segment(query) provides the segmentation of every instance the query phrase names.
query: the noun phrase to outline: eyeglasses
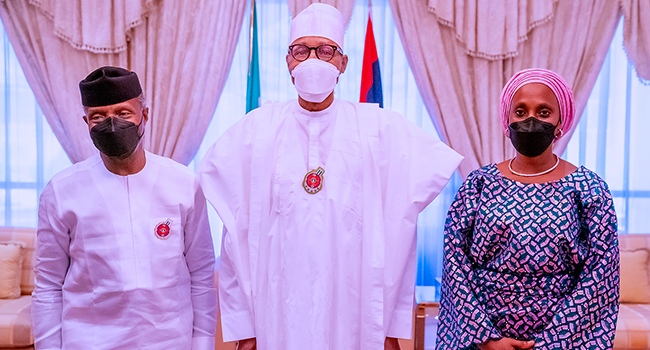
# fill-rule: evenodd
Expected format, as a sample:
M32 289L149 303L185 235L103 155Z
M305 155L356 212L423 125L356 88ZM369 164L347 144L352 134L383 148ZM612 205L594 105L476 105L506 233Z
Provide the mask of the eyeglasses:
M294 59L300 62L305 61L310 55L312 50L315 50L317 58L323 61L329 61L334 57L336 50L343 54L341 50L337 46L333 45L326 44L322 44L316 47L310 47L306 45L302 44L297 44L289 46L289 52Z

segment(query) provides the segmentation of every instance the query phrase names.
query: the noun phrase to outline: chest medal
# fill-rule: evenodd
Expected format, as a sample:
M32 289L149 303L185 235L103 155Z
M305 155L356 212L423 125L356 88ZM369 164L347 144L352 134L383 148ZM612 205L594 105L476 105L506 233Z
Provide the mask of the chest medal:
M314 194L318 193L322 189L323 183L323 177L324 169L320 167L307 173L304 178L303 182L303 186L307 193Z
M170 226L172 222L169 218L165 222L161 222L156 225L155 229L155 233L156 237L163 240L168 238L171 232L171 228Z

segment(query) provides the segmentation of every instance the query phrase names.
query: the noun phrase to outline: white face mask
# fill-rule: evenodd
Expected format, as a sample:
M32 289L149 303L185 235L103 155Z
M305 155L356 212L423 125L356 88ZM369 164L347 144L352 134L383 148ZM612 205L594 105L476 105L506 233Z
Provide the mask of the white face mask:
M296 66L291 73L295 80L295 87L300 97L306 101L314 103L319 103L325 100L332 92L337 84L340 71L332 64L316 59L308 59Z

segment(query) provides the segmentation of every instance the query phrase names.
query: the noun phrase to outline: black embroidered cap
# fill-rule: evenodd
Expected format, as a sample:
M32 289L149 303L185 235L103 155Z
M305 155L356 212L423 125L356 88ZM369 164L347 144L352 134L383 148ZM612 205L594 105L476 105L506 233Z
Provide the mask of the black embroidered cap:
M83 106L90 107L106 106L124 102L137 97L142 93L142 89L136 73L119 67L107 66L99 68L92 72L83 80L79 84L82 101Z

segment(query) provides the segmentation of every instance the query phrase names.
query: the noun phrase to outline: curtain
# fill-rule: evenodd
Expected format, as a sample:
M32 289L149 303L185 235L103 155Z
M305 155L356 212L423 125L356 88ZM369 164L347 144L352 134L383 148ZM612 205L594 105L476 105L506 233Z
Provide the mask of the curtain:
M638 75L646 83L650 83L650 20L650 2L646 0L621 0L624 19L624 44L629 59L635 67Z
M154 153L168 157L186 165L193 159L213 116L229 72L244 17L246 2L225 0L177 1L166 0L156 7L143 25L134 28L130 61L130 68L138 73L141 78L145 95L150 106L150 125L145 131L145 147Z
M465 158L459 169L461 176L465 177L471 171L488 163L501 161L514 155L513 148L503 134L498 113L500 95L502 88L510 77L519 70L531 67L540 67L554 70L564 77L572 87L576 98L577 114L581 114L605 57L620 15L618 2L607 0L583 0L579 1L561 0L556 3L553 17L530 31L526 39L517 45L517 54L512 57L490 60L469 55L464 45L458 40L454 29L438 21L435 13L431 12L425 2L418 0L390 0L395 21L421 93L430 115L434 116L442 138ZM561 155L570 137L571 132L555 144L555 151ZM534 11L533 2L529 2L527 13Z
M88 135L88 129L82 119L83 113L77 84L93 69L102 65L113 65L126 66L126 56L122 57L118 54L97 55L89 51L73 49L66 41L54 36L54 24L43 11L25 1L0 1L0 16L27 80L46 118L66 153L72 162L78 162L94 154L94 147Z
M435 14L439 23L448 26L454 32L457 39L465 48L466 54L476 57L481 57L489 59L502 59L518 55L518 43L528 39L528 33L534 28L547 22L552 19L554 4L557 0L493 0L487 1L465 0L428 0L429 11Z
M117 65L136 71L139 75L150 110L150 120L145 131L145 148L159 155L166 156L185 164L193 158L213 114L226 78L243 18L245 2L203 0L190 3L170 0L131 3L124 0L114 0L101 6L85 6L81 0L74 3L50 0L37 2L2 0L0 4L0 16L28 81L44 114L66 153L73 162L81 161L96 152L88 135L87 126L80 120L82 115L78 84L90 71L104 65ZM67 18L83 22L61 27ZM110 35L102 35L101 28L110 31ZM105 9L114 16L99 14ZM74 11L82 11L81 15L71 16ZM135 16L126 12L135 8Z
M45 0L31 0L30 3L39 8L54 24L54 34L76 48L96 53L116 53L126 50L127 44L127 38L131 29L140 25L157 0L118 0L94 2Z

